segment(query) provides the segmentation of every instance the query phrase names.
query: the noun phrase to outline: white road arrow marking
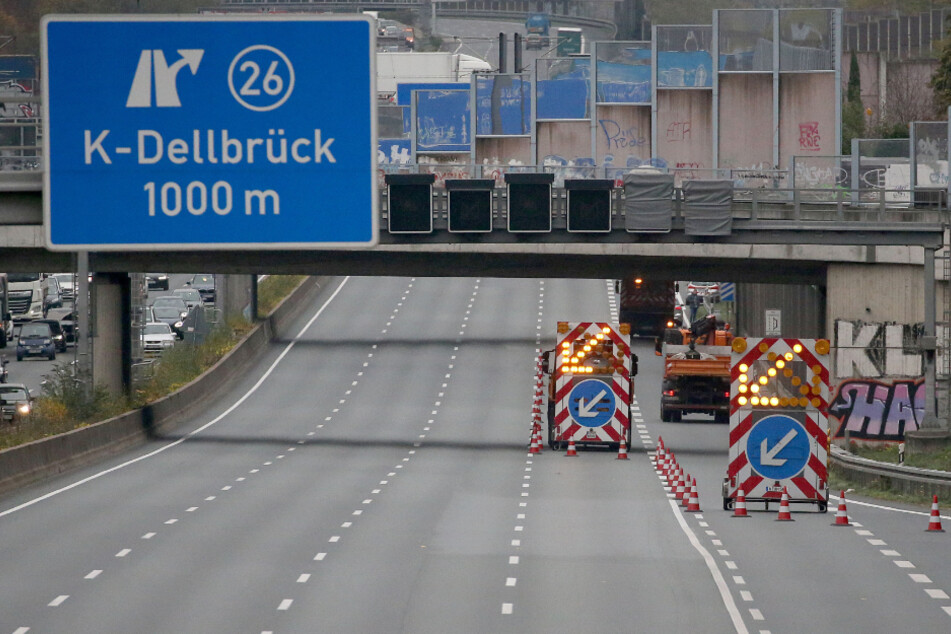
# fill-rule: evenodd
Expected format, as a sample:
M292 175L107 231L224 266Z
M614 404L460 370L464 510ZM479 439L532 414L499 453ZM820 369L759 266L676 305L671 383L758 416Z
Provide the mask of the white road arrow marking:
M592 409L606 394L606 390L601 390L598 395L592 399L586 404L583 398L579 398L579 406L578 408L580 417L594 417L598 415L598 411L591 411Z
M771 449L767 451L768 443L768 439L764 438L761 444L761 464L764 466L783 466L788 460L784 458L778 459L774 457L795 438L798 430L792 429Z

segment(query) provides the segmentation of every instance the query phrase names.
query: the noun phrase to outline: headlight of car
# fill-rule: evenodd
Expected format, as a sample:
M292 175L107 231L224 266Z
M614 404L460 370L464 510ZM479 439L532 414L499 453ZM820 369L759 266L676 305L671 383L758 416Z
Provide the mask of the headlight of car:
M17 409L19 413L25 415L30 413L31 408L30 404L26 403L22 403L18 405Z
M43 342L44 345L48 345L52 344L52 340L50 339L44 339Z

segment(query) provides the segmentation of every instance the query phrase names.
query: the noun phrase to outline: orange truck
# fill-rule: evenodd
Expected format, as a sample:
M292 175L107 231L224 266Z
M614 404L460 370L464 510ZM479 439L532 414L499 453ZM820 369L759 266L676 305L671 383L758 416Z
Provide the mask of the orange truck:
M665 422L680 422L683 415L693 413L712 414L717 423L728 423L730 410L731 350L732 335L727 324L723 324L712 317L696 323L691 329L667 328L662 339L658 339L656 350L658 354L664 357L664 374L662 382L661 420Z

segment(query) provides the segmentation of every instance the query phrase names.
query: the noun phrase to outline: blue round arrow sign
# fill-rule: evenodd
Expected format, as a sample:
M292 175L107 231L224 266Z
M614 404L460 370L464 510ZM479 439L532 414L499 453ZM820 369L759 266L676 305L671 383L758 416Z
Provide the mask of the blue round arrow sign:
M800 422L786 415L774 414L761 419L755 423L747 438L747 456L752 468L763 477L774 480L780 480L792 477L801 472L808 462L811 454L810 437Z
M586 379L574 385L568 397L568 407L570 415L580 425L593 428L602 427L613 419L616 408L616 399L610 384L596 379Z

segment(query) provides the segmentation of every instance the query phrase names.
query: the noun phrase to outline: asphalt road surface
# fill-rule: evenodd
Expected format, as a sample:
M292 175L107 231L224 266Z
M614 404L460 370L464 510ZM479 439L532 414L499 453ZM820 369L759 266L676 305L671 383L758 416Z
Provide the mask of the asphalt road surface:
M0 499L0 634L34 632L742 632L951 631L951 550L946 533L926 533L928 511L848 501L852 527L831 527L834 514L794 506L794 522L775 522L776 513L751 506L752 519L740 521L721 509L720 485L727 463L728 428L696 415L678 424L659 422L660 362L648 340L635 343L641 369L636 381L635 442L627 462L606 451L583 451L573 459L547 449L535 457L527 453L536 349L553 347L557 321L610 320L617 308L611 281L553 280L346 278L308 309L289 340L277 343L233 391L171 436L88 469ZM702 513L685 513L671 503L649 459L659 435L698 482Z

